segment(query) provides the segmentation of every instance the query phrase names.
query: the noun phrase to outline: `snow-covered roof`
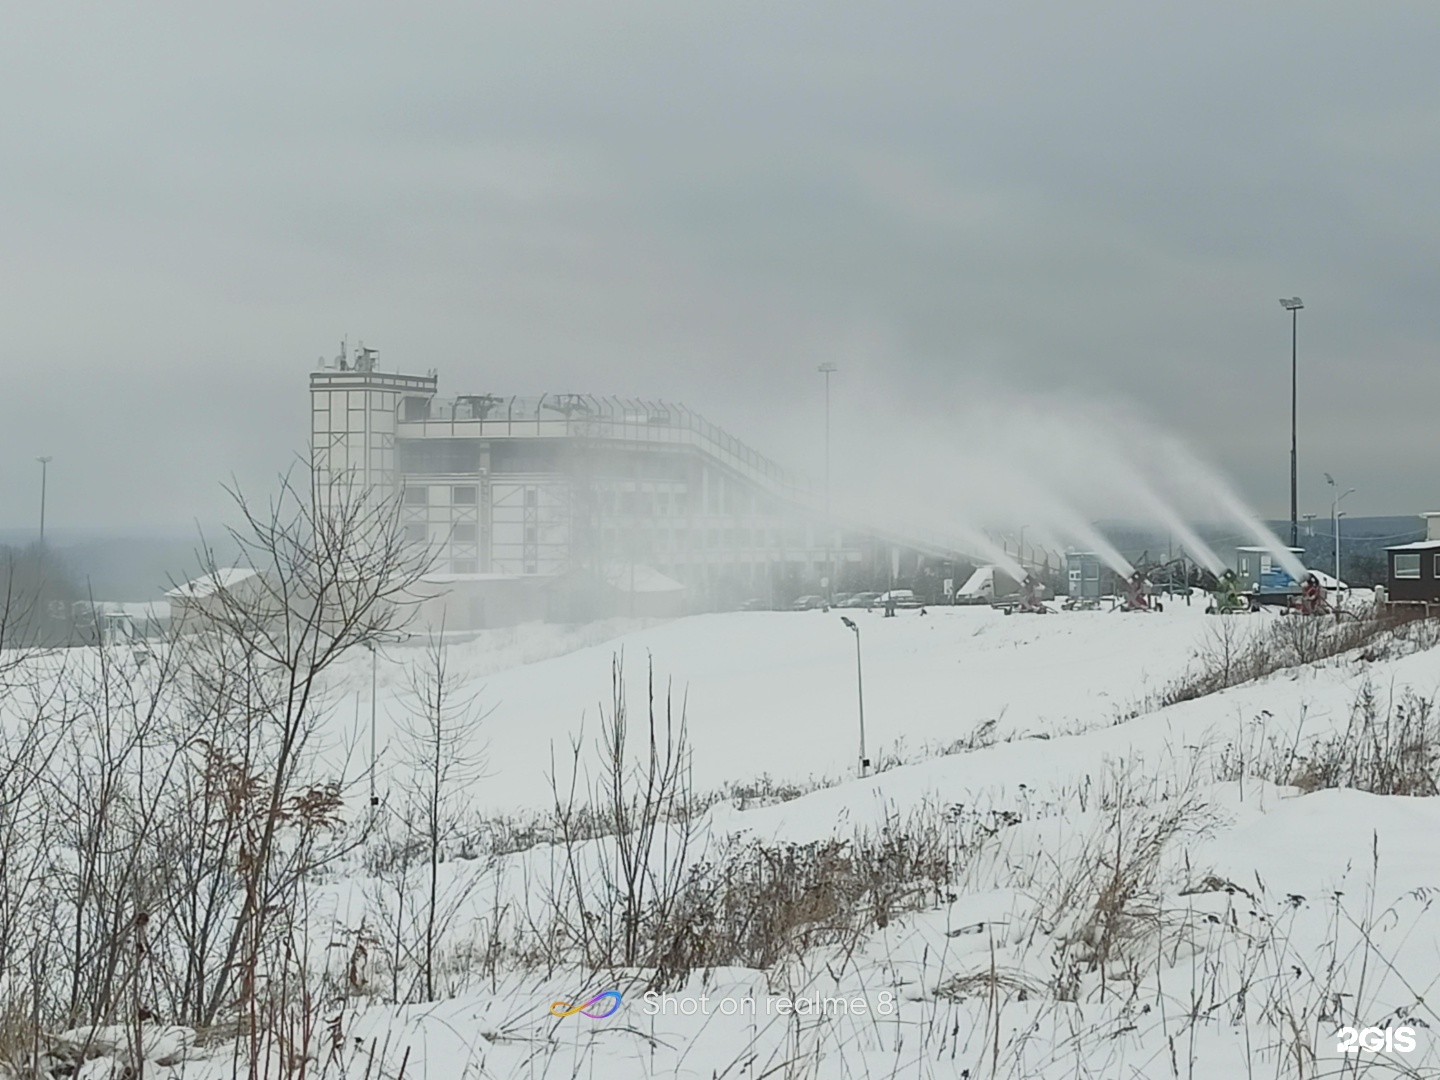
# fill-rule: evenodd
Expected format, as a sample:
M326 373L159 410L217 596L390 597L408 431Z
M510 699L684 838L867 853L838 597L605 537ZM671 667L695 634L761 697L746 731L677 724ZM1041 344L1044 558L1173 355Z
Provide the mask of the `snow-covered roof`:
M1400 545L1393 546L1385 548L1388 551L1426 550L1431 549L1440 548L1440 539L1427 539Z
M685 585L665 575L651 566L640 564L620 564L607 567L605 571L605 578L608 584L622 592L649 593L684 591Z
M238 583L258 575L256 570L246 567L219 568L211 574L207 574L167 591L165 595L176 598L202 598L214 595L216 592L233 588Z

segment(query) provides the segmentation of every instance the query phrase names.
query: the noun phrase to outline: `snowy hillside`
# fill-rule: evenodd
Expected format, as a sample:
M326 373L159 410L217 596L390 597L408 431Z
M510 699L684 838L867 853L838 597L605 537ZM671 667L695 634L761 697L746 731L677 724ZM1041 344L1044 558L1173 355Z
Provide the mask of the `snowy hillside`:
M813 864L838 840L856 853L906 849L908 895L877 921L834 913L766 968L699 968L647 998L653 971L511 957L476 988L455 968L450 999L430 1006L362 1011L353 1030L448 1076L1200 1077L1340 1075L1433 1075L1440 1061L1427 994L1440 973L1440 922L1430 908L1440 871L1432 836L1440 826L1440 801L1294 784L1365 706L1388 729L1399 709L1424 709L1440 684L1440 653L1410 639L1283 671L1255 682L1157 709L1166 688L1252 637L1276 648L1277 615L1219 621L1181 603L1158 615L1099 612L1011 618L983 608L861 617L867 720L874 755L895 767L855 779L854 642L833 613L717 615L684 620L482 678L489 776L466 793L473 805L511 809L544 806L550 743L566 746L586 713L591 735L607 698L612 654L625 652L632 716L640 715L645 658L687 695L695 790L703 792L766 774L780 782L827 779L826 786L787 801L741 810L733 799L715 804L686 840L686 860L743 863L747 843L793 858L788 872L820 894ZM451 947L470 957L511 934L513 913L574 902L556 862L578 856L600 880L612 856L605 840L544 846L495 859L455 859L441 867ZM379 880L350 879L316 904L340 928L387 910ZM1336 1052L1346 1026L1390 1028L1391 1053L1345 1055ZM552 1018L551 1001L579 1003L609 988L625 994L613 1016ZM1394 1049L1399 1028L1413 1028L1414 1051ZM784 994L829 1015L785 1011ZM484 663L458 647L456 668ZM761 905L776 883L767 878L753 897ZM668 856L651 853L658 880Z
M289 1046L317 1077L819 1077L1200 1078L1440 1075L1440 1021L1430 1004L1440 973L1437 723L1430 706L1440 682L1434 627L1265 615L1216 618L1176 601L1162 613L1085 612L1006 616L984 607L853 614L860 627L871 776L857 777L856 641L835 612L733 614L585 628L530 626L450 643L443 654L455 707L444 753L426 753L420 691L436 654L416 640L349 655L329 671L316 773L349 768L344 849L303 887L287 947L296 975ZM220 1033L153 1027L147 1076L228 1077L243 1048ZM126 1032L108 1027L60 1036L86 1077L118 1075ZM371 677L376 683L377 808L366 807ZM627 728L617 742L611 663L623 653ZM651 727L645 671L654 663L657 723Z
M653 662L657 687L685 700L696 788L705 790L767 774L789 780L853 776L858 755L855 641L836 612L740 613L699 616L653 626L584 648L569 629L536 624L482 636L450 647L449 665L490 711L481 736L489 762L488 777L470 792L478 807L509 810L550 805L545 781L552 742L563 750L582 729L594 732L598 705L609 703L611 659L619 652L624 658L632 709L643 703L647 665ZM938 607L885 619L880 612L846 611L861 627L868 753L876 762L917 759L972 736L989 721L988 738L1047 736L1108 726L1184 672L1212 625L1200 601L1188 608L1180 601L1155 618L1099 611L1050 618L1008 617L988 607ZM378 667L381 763L407 705L407 673L425 649L423 640L386 648ZM337 710L337 741L368 738L370 657L356 655L340 670L338 699L357 703ZM527 664L523 658L563 651L574 650Z

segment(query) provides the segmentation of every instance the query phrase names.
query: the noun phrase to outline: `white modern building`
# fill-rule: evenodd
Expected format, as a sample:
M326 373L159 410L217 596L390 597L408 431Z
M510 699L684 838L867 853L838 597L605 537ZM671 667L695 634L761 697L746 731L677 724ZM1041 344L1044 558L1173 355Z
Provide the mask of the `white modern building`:
M680 404L565 393L528 397L473 393L441 398L436 374L414 375L380 371L375 351L325 362L310 375L313 462L319 484L347 474L366 486L400 496L406 538L430 551L448 589L471 596L459 621L472 626L499 625L545 614L560 618L635 610L641 594L651 609L662 594L670 606L692 611L731 607L752 596L780 603L829 579L834 587L890 556L872 539L824 525L820 496L807 483ZM457 605L451 603L446 618L455 627Z

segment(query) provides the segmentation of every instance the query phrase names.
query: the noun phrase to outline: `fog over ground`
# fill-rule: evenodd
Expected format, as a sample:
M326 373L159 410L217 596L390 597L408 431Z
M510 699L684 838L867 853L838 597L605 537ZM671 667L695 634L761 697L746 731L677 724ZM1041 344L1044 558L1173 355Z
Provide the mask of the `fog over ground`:
M836 488L905 467L985 425L1082 431L1114 409L1182 437L1267 517L1288 514L1289 321L1277 298L1301 295L1301 511L1329 512L1322 470L1357 488L1351 513L1410 513L1440 504L1432 467L1440 251L1440 82L1433 74L1440 10L1425 4L693 4L607 3L126 7L45 4L9 9L0 46L0 360L6 421L0 428L0 529L34 524L41 454L51 455L50 526L169 530L222 516L226 476L258 491L305 446L307 371L345 335L379 348L382 367L441 373L441 393L574 391L678 399L785 463L818 476L823 468L823 361L832 361Z

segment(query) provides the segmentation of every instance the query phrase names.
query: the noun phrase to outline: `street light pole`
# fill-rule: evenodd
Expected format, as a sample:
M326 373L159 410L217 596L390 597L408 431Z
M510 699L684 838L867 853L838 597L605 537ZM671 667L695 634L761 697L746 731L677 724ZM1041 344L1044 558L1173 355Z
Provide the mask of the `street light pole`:
M827 601L833 594L833 565L831 561L831 450L830 421L830 377L838 370L837 365L832 362L823 362L816 368L825 377L825 456L824 527L827 583L825 592Z
M848 617L841 616L843 624L855 633L857 664L857 694L859 714L859 773L862 778L867 774L869 763L866 753L863 702L863 672L861 660L860 630L857 624Z
M42 486L40 506L39 533L39 540L40 546L43 552L45 537L45 528L48 463L53 460L53 456L41 456L36 459L42 466Z
M1340 589L1341 547L1340 534L1340 519L1343 515L1339 510L1340 501L1357 489L1351 488L1336 496L1332 501L1332 535L1334 551L1334 573L1336 596L1338 601ZM1338 485L1330 473L1324 473L1327 483L1334 491L1338 491Z
M1281 305L1292 314L1292 434L1290 458L1290 544L1292 548L1298 546L1297 452L1297 365L1298 313L1304 306L1299 296L1280 300Z
M826 362L819 365L817 370L825 376L825 514L828 521L831 509L831 458L830 447L831 443L830 426L830 376L838 371L837 365L832 362Z
M1338 497L1332 501L1332 540L1334 551L1334 567L1333 572L1335 583L1336 597L1339 598L1340 578L1340 553Z

